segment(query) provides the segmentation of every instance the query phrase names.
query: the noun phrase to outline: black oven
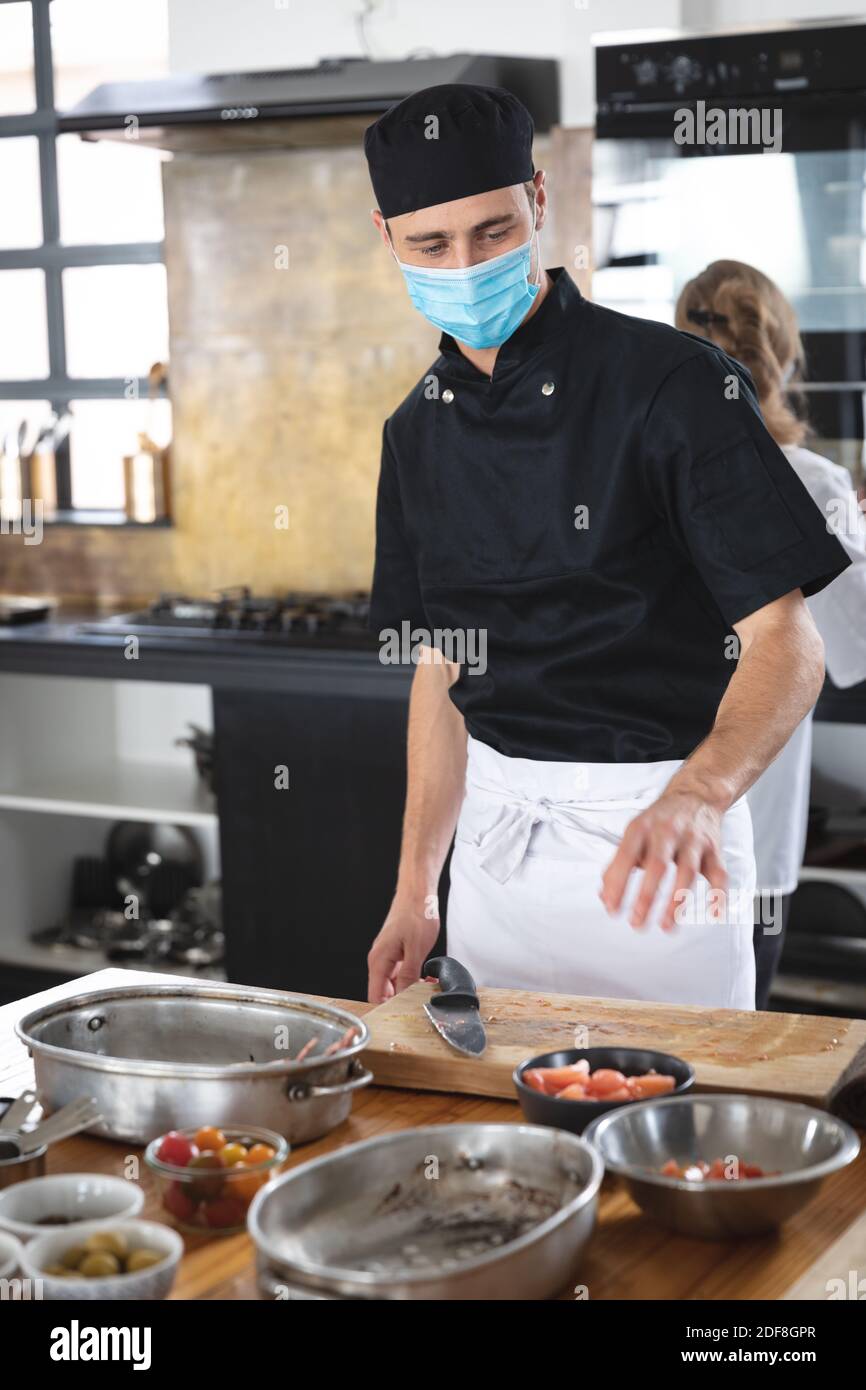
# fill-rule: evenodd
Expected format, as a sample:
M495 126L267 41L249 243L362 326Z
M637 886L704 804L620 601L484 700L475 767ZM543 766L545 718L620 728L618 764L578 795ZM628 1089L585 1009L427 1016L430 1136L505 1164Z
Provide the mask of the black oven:
M752 263L776 280L797 310L808 359L807 407L819 452L848 467L857 482L862 481L866 355L866 24L844 24L601 46L596 51L597 109L593 172L595 300L624 311L672 322L676 297L684 282L715 258L734 258Z

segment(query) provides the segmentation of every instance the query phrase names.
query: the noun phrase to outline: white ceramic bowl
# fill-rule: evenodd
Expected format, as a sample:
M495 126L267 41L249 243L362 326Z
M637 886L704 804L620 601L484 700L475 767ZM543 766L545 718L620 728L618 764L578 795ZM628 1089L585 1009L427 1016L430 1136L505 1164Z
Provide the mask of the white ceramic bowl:
M42 1298L47 1301L84 1301L157 1300L165 1298L171 1289L184 1248L184 1241L173 1229L160 1223L137 1220L120 1220L109 1223L100 1220L55 1230L37 1237L24 1246L21 1256L21 1269L28 1278L42 1280ZM97 1278L51 1276L45 1272L46 1267L58 1262L70 1245L81 1242L93 1232L104 1230L108 1228L125 1235L131 1250L144 1247L162 1252L167 1256L161 1263L137 1272Z
M0 1191L0 1228L26 1240L49 1233L75 1230L80 1223L97 1221L108 1223L137 1217L144 1203L144 1192L137 1183L118 1177L94 1173L48 1175L27 1180ZM40 1224L45 1217L66 1217L65 1224L56 1226Z
M21 1241L12 1235L0 1231L0 1279L7 1279L15 1276L21 1263L22 1248Z

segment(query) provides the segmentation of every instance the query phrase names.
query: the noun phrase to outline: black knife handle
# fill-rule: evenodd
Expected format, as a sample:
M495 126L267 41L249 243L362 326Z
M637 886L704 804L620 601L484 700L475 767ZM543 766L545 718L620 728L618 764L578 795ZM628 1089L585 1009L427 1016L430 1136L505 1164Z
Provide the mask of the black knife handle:
M441 956L427 960L422 969L422 977L433 976L439 981L441 994L450 998L459 997L461 1001L477 1006L478 1000L475 983L467 969L456 959L446 956Z

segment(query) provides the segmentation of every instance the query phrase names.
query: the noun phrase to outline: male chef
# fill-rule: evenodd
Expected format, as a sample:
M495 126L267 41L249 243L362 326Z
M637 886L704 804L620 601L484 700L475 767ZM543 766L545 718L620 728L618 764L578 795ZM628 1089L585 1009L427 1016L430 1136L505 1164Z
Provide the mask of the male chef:
M583 297L564 268L544 270L538 245L548 206L544 172L533 167L530 113L507 90L446 84L419 92L392 107L366 131L365 149L377 205L373 220L416 309L441 331L438 358L384 426L371 623L384 645L400 632L446 635L418 640L409 713L407 799L394 902L369 954L369 996L378 1003L416 980L438 934L437 885L453 838L447 921L448 952L464 962L478 984L746 1009L754 1007L752 834L745 794L816 700L823 681L823 648L804 601L846 568L847 556L764 426L748 371L705 339L597 306ZM484 651L484 662L464 661L466 650Z

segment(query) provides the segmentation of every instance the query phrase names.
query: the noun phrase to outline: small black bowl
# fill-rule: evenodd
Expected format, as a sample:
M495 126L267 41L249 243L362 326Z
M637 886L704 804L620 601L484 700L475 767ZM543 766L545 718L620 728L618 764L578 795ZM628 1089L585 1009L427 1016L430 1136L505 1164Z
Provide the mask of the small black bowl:
M665 1097L684 1094L694 1086L695 1069L683 1059L657 1051L622 1047L595 1047L584 1049L570 1049L548 1053L525 1060L514 1069L513 1078L524 1117L531 1123L559 1128L579 1134L597 1117L625 1105L652 1104L652 1099L627 1101L583 1100L563 1100L537 1092L522 1080L525 1071L535 1068L555 1068L570 1065L582 1059L588 1060L592 1072L605 1068L615 1069L627 1076L640 1075L652 1070L675 1077L676 1085Z

